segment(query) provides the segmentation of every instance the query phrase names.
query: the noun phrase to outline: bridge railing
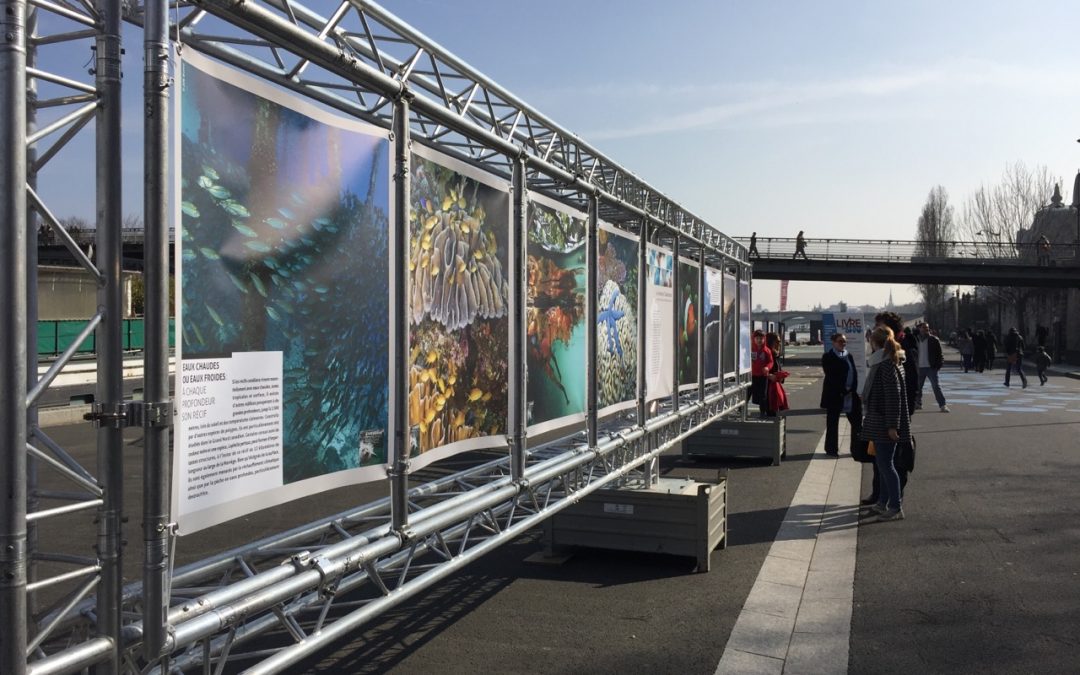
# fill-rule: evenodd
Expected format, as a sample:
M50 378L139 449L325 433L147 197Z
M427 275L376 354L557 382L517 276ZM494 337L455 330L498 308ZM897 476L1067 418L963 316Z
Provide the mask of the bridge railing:
M803 251L807 259L821 261L876 261L898 263L945 261L961 264L999 264L1007 260L1016 264L1046 265L1074 264L1078 258L1078 246L1074 244L1052 244L1045 250L1038 242L1026 243L967 241L935 241L925 242L906 240L806 238ZM795 238L772 238L758 237L755 248L751 248L751 259L802 259ZM751 238L737 238L742 243L750 248Z

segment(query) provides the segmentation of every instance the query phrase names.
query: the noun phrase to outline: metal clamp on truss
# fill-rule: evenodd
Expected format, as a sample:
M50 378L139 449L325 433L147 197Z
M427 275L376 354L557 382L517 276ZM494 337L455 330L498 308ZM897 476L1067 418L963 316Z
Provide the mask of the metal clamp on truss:
M123 401L110 406L103 403L92 403L91 411L83 415L84 420L91 422L97 427L106 427L120 429L124 428L128 426L128 406L130 402Z
M168 427L172 425L173 413L173 402L171 400L158 402L136 401L128 402L127 407L128 426L147 428Z

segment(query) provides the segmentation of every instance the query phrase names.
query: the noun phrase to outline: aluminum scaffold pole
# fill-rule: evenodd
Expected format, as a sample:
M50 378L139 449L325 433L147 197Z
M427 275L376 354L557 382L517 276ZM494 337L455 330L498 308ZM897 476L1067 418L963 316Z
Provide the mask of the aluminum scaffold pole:
M97 266L103 276L98 292L98 309L105 316L97 329L97 390L94 418L97 424L98 478L104 488L104 503L98 512L97 552L101 570L101 581L97 596L97 624L99 634L114 641L110 658L94 668L101 674L117 672L120 664L123 526L123 428L125 423L122 370L122 248L121 92L121 0L100 0L95 4L99 15L99 32L95 41L95 80L99 98L96 115L96 232Z
M649 221L642 219L639 226L638 250L637 305L636 309L637 335L637 425L644 429L648 421L647 386L647 329L648 323L646 319L648 308L647 298L648 278L648 265ZM657 460L647 460L643 466L643 478L645 486L650 488L658 479ZM650 436L646 435L642 441L645 453L651 451Z
M671 402L673 411L678 411L680 406L680 374L681 370L680 325L680 314L682 310L679 301L679 293L681 278L679 266L680 262L680 236L677 230L673 230L672 256L672 310L673 316L671 337L674 346L672 359L673 365Z
M409 425L408 394L409 370L409 279L408 275L411 195L410 156L410 98L403 92L395 99L392 142L395 161L394 170L393 219L391 229L391 269L392 301L390 305L390 324L389 340L391 357L389 391L391 416L388 448L392 529L401 536L408 530L408 485L409 463L413 441Z
M586 322L586 347L587 361L586 384L587 408L587 429L588 447L596 448L598 436L598 379L596 353L597 355L597 314L598 294L597 290L598 260L598 217L599 201L596 193L589 193L588 198L587 245Z
M144 28L144 250L145 307L144 396L142 422L144 434L143 497L143 656L150 663L160 656L166 637L169 597L167 576L169 568L169 446L172 415L169 393L169 345L168 341L169 287L169 192L167 184L169 170L168 108L171 85L169 74L168 10L166 0L148 0L145 6Z
M524 477L526 452L527 398L525 390L526 373L527 317L526 309L527 297L525 280L526 268L526 227L528 203L526 187L526 165L522 157L517 157L513 164L512 179L513 207L510 238L511 270L509 285L512 314L509 329L509 340L510 344L508 400L509 404L509 443L511 458L511 475L516 482Z
M0 673L20 675L26 672L27 616L26 448L26 388L27 378L26 309L27 279L25 235L27 209L26 184L26 3L22 0L0 0L0 107L0 146L7 154L0 161L0 317L0 439Z

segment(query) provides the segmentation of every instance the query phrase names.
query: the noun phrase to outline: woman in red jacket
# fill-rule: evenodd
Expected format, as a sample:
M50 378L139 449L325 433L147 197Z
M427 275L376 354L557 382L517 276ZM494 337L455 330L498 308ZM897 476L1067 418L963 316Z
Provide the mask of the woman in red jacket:
M761 329L753 332L753 339L751 355L751 401L759 406L759 412L762 417L769 416L767 392L768 383L774 366L775 360L773 353L765 343L765 334Z

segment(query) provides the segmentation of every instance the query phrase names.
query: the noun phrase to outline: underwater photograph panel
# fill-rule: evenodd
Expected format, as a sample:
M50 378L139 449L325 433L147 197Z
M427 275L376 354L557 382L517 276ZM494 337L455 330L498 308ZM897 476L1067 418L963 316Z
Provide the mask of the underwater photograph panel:
M638 239L601 222L598 233L597 326L597 352L598 406L601 410L622 403L635 401L637 395L638 289Z
M723 277L723 306L722 317L723 339L723 350L721 361L724 377L736 375L738 346L738 317L735 311L735 301L737 290L735 276L725 273Z
M181 82L180 175L180 258L181 352L184 358L227 357L236 352L280 351L283 355L283 475L285 484L356 468L381 465L386 462L388 315L389 140L379 129L367 133L347 119L336 125L323 110L317 118L214 76L184 60Z
M698 378L698 344L697 331L698 313L700 309L698 284L699 280L699 268L697 264L693 264L680 260L679 264L679 287L677 296L679 329L678 345L679 355L679 370L677 377L678 385L696 385Z
M722 291L722 277L720 271L706 266L706 278L704 288L704 296L701 303L701 320L704 325L703 329L704 337L704 376L707 381L716 379L719 374L721 313Z
M539 195L530 194L527 217L527 287L526 331L527 337L526 365L527 369L526 412L527 424L536 432L581 418L585 409L585 387L587 333L586 326L586 215L571 210Z
M437 448L445 449L428 460L463 450L502 444L507 427L508 332L509 316L507 271L510 198L507 185L471 166L424 147L416 147L411 160L410 267L410 328L409 419L414 455L423 455Z

